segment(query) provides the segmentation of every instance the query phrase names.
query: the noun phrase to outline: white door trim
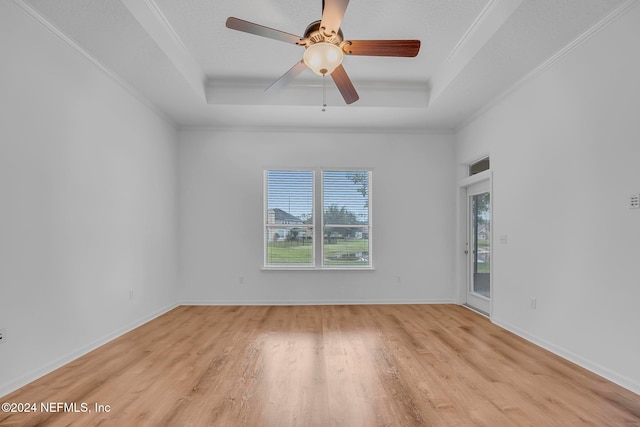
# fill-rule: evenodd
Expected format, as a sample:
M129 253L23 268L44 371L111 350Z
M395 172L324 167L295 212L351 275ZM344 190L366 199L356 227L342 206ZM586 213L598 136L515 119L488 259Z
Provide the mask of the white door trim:
M468 204L468 189L473 186L484 181L488 181L488 186L491 197L491 205L490 218L491 224L490 231L491 249L494 245L493 232L494 227L493 214L494 210L493 177L491 170L487 170L472 176L466 177L459 181L458 190L458 223L456 252L457 288L457 299L459 304L463 305L467 303L470 270L469 269L468 255L463 252L467 250L468 228L470 222ZM494 261L493 257L490 267L490 278L491 298L488 298L489 302L489 308L488 313L490 318L493 311L493 303L495 295L493 283Z

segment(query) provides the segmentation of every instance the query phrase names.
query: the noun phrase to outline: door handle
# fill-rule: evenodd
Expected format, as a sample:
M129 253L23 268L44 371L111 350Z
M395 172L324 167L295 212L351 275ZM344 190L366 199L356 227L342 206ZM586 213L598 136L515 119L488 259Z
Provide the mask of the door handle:
M464 253L467 254L470 252L467 250L465 250Z

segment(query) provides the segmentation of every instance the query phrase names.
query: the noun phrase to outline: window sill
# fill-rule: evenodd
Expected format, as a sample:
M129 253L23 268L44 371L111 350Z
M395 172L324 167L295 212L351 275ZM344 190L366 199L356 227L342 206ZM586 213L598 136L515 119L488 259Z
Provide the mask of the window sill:
M375 271L375 268L371 266L365 267L313 267L305 266L307 267L284 266L264 266L260 269L263 271Z

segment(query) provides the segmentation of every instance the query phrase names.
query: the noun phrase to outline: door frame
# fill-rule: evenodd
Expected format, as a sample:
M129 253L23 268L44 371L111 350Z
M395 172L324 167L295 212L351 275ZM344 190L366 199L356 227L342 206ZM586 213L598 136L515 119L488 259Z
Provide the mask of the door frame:
M491 170L487 170L477 174L461 179L458 186L458 217L456 255L457 287L457 301L460 305L464 305L468 304L468 291L470 276L470 269L469 254L463 253L467 250L468 236L468 231L470 224L467 189L472 186L484 181L488 181L491 200L490 220L491 224L489 235L492 261L490 265L490 280L491 298L489 298L489 310L487 314L490 319L493 312L493 303L495 296L495 291L493 281L495 260L494 255L494 240L493 235L494 225L493 214L494 210L493 177Z

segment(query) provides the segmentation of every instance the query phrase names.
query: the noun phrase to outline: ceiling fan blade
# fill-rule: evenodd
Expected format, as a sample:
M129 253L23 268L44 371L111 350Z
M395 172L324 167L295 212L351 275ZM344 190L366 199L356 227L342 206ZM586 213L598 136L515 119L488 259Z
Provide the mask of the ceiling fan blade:
M378 56L401 57L413 57L417 56L421 44L420 40L348 40L343 49L347 54L365 56Z
M331 74L331 76L347 104L351 104L359 99L359 96L356 91L350 79L347 74L342 65L339 65Z
M229 17L226 22L226 27L232 29L269 38L293 44L298 44L302 38L299 36L295 35L271 28L233 17Z
M338 33L340 26L348 4L350 0L326 0L323 5L323 9L322 18L320 26L325 28L327 33L330 34L333 32Z
M264 91L270 93L275 93L281 90L297 77L301 73L308 68L302 59L292 67L268 87Z

